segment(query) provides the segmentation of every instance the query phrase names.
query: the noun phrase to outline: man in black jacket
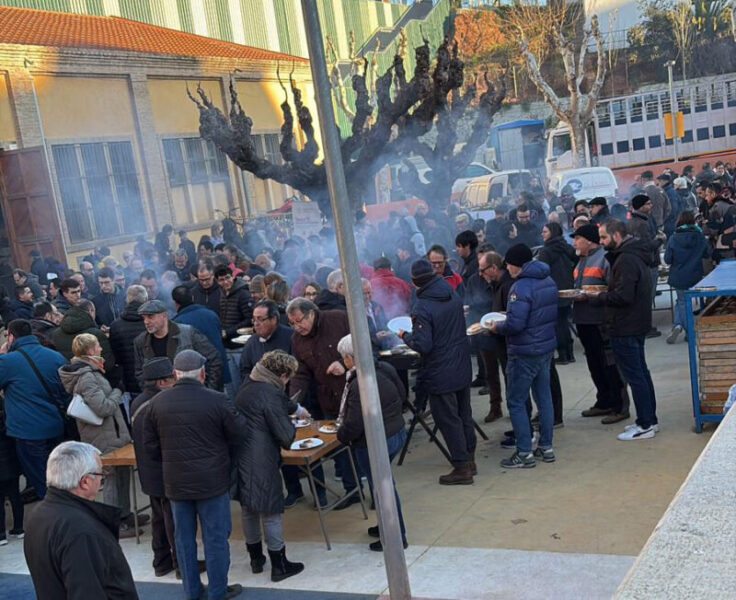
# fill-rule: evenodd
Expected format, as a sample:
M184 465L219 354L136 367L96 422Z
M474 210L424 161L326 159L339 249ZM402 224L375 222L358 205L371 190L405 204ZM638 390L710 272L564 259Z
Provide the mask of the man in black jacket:
M49 456L47 466L48 489L45 498L31 513L26 523L24 553L38 600L49 600L61 598L115 598L121 600L136 600L138 596L129 566L118 542L118 533L122 515L119 508L93 501L100 490L103 473L98 450L89 444L78 442L64 442L56 447Z
M170 500L174 520L177 558L187 598L199 598L203 591L200 579L196 548L197 518L201 523L209 585L208 593L210 598L232 598L241 593L242 585L227 586L227 578L230 562L229 538L231 530L230 495L231 450L241 442L245 429L245 420L224 394L205 388L205 357L193 350L184 350L177 354L173 363L177 381L171 389L160 392L150 407L144 427L144 449L147 459L161 462L165 497Z
M142 491L149 496L152 514L151 525L154 573L158 578L178 569L175 548L174 523L169 500L165 496L161 461L153 459L146 454L144 443L145 424L154 398L161 390L170 389L175 382L173 365L167 357L158 357L145 362L143 367L144 389L131 403L130 408L132 431L139 475Z
M119 317L125 306L125 297L122 289L117 288L114 282L115 274L113 270L107 267L103 267L97 274L97 280L99 288L99 292L92 300L95 306L96 312L96 321L98 325L108 327Z
M651 250L647 242L634 238L627 232L626 225L619 220L611 219L599 229L600 242L608 251L606 258L611 265L609 277L608 290L600 296L605 306L606 327L610 336L611 346L624 379L630 386L637 414L636 424L628 426L617 438L624 441L653 438L659 429L654 388L646 360L644 348L646 335L652 325L651 282L647 264Z
M412 281L417 288L417 299L412 309L412 332L399 331L399 335L407 346L421 354L421 365L417 376L419 388L429 396L432 414L444 438L451 456L453 468L452 472L439 478L440 485L472 484L475 464L474 457L476 442L470 399L470 388L472 373L469 343L467 339L462 301L445 280L437 275L428 260L421 259L412 265Z
M134 345L135 338L146 331L142 315L137 314L140 306L148 300L146 289L141 285L131 285L126 292L126 305L122 313L110 326L109 339L116 362L122 372L123 389L133 395L140 393L141 388L136 376L136 371Z
M235 391L240 387L239 368L239 361L242 347L231 340L239 335L238 330L242 328L251 327L253 323L253 299L248 288L247 283L240 278L235 278L230 267L226 265L221 265L215 268L215 275L217 282L221 289L220 302L220 319L224 333L223 340L227 355L227 367L230 371L232 384Z
M455 239L457 255L463 260L463 265L459 273L463 280L466 287L471 276L478 273L478 255L477 251L478 245L478 239L476 234L470 230L460 232Z
M214 264L209 260L200 261L197 273L198 283L192 287L194 302L197 304L203 305L216 313L219 318L221 308L220 304L221 292L222 291L215 278L214 271Z
M54 333L58 328L63 316L54 305L47 301L43 301L34 305L33 317L30 322L33 334L37 336L43 345L52 349L56 349L51 339Z

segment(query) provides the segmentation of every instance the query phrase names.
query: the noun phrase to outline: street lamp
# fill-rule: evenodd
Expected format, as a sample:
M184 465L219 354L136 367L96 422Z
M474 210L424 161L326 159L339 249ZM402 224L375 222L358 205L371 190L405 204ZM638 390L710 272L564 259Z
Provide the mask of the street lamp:
M670 102L670 112L672 128L673 142L674 161L678 162L678 141L677 139L678 135L677 116L678 112L676 99L673 90L673 68L676 63L674 60L666 61L665 65L668 71L669 94Z

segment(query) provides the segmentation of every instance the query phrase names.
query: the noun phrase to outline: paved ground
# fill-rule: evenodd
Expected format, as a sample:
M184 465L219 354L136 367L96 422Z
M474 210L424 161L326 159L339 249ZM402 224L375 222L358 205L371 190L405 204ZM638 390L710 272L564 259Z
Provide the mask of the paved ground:
M686 344L666 345L664 336L647 341L647 354L658 397L658 412L662 431L655 439L624 443L615 439L625 423L605 427L596 419L583 419L579 412L593 403L593 390L580 348L575 349L578 362L559 368L564 395L565 427L554 432L557 462L522 471L503 471L497 463L510 452L497 445L502 431L511 427L508 418L485 428L492 441L479 443L477 460L479 473L473 486L444 487L437 485L437 477L448 470L448 464L423 433L418 434L403 466L394 468L404 510L410 546L406 552L414 597L467 600L493 598L610 598L684 479L711 434L693 434ZM376 523L374 514L365 522L358 506L327 516L333 551L326 552L315 512L304 502L285 513L285 525L288 555L307 564L306 572L279 584L271 584L266 574L255 576L248 572L238 511L234 505L231 578L250 587L267 587L379 595L387 588L381 555L368 551L367 526ZM127 539L123 545L138 581L155 581L150 564L150 536L139 546ZM19 542L0 549L0 569L9 573L26 573ZM474 411L480 420L487 409L487 397L474 396ZM656 320L664 332L669 328L669 312L657 312ZM289 597L300 598L295 590Z

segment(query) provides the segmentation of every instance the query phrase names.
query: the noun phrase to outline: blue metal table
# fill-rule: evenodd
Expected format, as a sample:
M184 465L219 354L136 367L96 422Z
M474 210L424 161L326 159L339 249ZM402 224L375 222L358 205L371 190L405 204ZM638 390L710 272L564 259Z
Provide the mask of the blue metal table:
M723 414L702 414L701 406L698 365L697 336L695 328L695 320L692 308L692 300L696 298L707 298L723 296L736 296L736 260L727 260L721 262L715 269L692 288L685 292L686 302L686 320L688 340L692 398L696 432L701 434L704 422L721 422Z

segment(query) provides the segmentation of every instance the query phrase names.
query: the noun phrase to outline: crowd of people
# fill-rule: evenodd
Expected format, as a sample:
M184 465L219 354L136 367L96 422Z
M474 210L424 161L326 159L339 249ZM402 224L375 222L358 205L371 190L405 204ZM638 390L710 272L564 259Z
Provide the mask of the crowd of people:
M42 502L27 524L26 555L39 598L56 597L71 585L90 590L88 597L104 597L114 585L121 597L136 597L131 577L115 539L137 534L130 506L130 468L102 468L99 455L134 443L142 491L151 497L153 565L157 575L177 572L189 598L201 597L200 571L207 570L209 598L233 598L243 588L228 583L231 498L241 503L243 533L254 574L264 570L262 541L265 537L274 582L299 573L305 565L287 560L280 514L305 498L296 468L281 465L281 452L296 438L291 416L336 420L339 440L350 447L359 465L357 481L345 452L333 463L346 495L333 507L340 511L361 500L363 476L372 488L346 303L334 232L329 225L304 240L262 219L239 226L228 218L195 244L167 224L150 243L142 238L117 261L107 248L94 249L74 271L33 251L30 271L13 269L14 298L0 297L8 341L0 348L0 384L5 402L0 417L0 491L12 500L14 523L9 536L23 536L23 505L18 480L20 473ZM684 330L685 290L700 280L710 264L733 255L735 211L732 166L718 163L711 169L642 173L626 202L575 199L567 189L558 198L546 197L541 186L523 192L510 204L497 205L487 222L451 203L443 212L420 205L414 214L395 212L374 227L359 213L355 226L366 316L376 361L378 386L390 458L407 442L402 412L413 390L417 402L426 401L449 452L453 470L439 477L440 485L471 485L476 477L476 426L471 407L471 387L491 401L485 424L502 419L506 403L512 426L500 443L514 452L500 463L503 468L530 468L555 461L554 430L563 426L563 392L557 368L575 361L574 336L579 339L596 393L595 404L581 413L609 424L630 420L629 389L637 416L617 437L624 441L652 438L659 431L655 391L645 357L645 339L660 334L652 325L652 309L663 257L678 300L668 343L675 343ZM402 344L420 355L414 381L382 359L381 352ZM87 560L108 575L88 583L66 573L63 565ZM412 330L388 331L388 320L410 314ZM504 314L477 334L467 330L489 312ZM196 535L198 519L202 530L206 563L197 562ZM371 550L382 550L378 527L370 527ZM83 404L91 414L68 414L69 402ZM70 536L69 527L78 520L88 535ZM329 505L325 489L319 486L314 503ZM398 491L396 496L405 547L407 539ZM103 505L94 502L104 476ZM106 540L96 547L90 539L97 534ZM49 553L47 539L60 539Z

